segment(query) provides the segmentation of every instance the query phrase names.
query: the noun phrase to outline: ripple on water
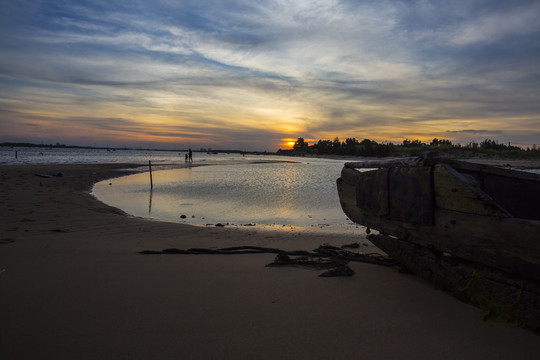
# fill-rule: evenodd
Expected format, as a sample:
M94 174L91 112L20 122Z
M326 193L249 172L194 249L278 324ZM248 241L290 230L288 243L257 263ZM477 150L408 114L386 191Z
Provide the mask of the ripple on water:
M98 183L94 188L94 195L102 201L137 216L148 217L164 220L178 220L181 214L187 215L185 221L202 225L210 223L285 225L322 228L332 225L352 225L341 209L335 183L343 165L342 161L322 159L310 159L309 162L262 162L243 164L215 165L181 169L157 171L153 173L154 188L150 190L148 174L137 174L117 179L110 181Z

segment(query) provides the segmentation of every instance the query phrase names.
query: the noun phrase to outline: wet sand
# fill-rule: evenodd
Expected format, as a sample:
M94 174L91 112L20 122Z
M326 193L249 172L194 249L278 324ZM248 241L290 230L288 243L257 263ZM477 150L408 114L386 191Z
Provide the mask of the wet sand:
M93 165L0 166L0 210L0 359L250 359L516 359L536 359L540 351L540 337L526 330L482 322L480 310L459 301L413 275L400 273L393 268L361 263L349 264L357 275L351 277L319 278L317 272L296 268L265 268L275 255L140 255L139 251L149 249L240 246L244 245L311 250L324 243L339 245L354 242L367 243L364 237L335 234L193 226L136 218L101 203L86 193L95 181L123 174L128 165L115 164ZM52 174L63 171L64 177L40 178L34 174ZM375 249L370 245L360 249L368 252Z

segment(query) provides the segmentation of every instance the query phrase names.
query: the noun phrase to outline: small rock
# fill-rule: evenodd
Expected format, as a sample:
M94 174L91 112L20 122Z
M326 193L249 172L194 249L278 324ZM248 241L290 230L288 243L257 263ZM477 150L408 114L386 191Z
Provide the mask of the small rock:
M291 262L291 260L289 256L283 253L280 253L276 255L274 262L274 264L290 264Z
M183 214L184 215L180 215L181 220L182 219L186 219L187 217L187 216Z
M319 277L327 277L346 276L352 276L356 273L346 265L343 265L327 271L319 275Z

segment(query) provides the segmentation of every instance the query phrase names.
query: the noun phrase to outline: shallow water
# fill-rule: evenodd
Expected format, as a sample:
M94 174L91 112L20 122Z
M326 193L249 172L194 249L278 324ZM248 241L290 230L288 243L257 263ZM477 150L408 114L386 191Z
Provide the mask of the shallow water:
M56 164L79 163L146 163L150 160L152 164L175 163L183 164L186 151L181 150L175 151L143 150L119 149L98 149L64 148L28 147L14 147L0 146L0 164ZM244 156L238 153L229 153L210 154L206 152L193 151L193 156L195 163L214 162L225 162L234 160L257 159L261 158L261 156L248 155ZM262 156L262 158L271 158L271 156Z
M336 186L336 182L344 162L324 159L311 159L305 162L290 163L286 162L266 162L262 161L186 168L153 172L153 189L150 188L150 178L148 173L134 175L102 182L94 186L93 195L102 201L137 216L154 218L164 220L177 220L197 224L207 224L226 223L238 225L253 224L305 226L328 225L355 225L347 219L340 206Z

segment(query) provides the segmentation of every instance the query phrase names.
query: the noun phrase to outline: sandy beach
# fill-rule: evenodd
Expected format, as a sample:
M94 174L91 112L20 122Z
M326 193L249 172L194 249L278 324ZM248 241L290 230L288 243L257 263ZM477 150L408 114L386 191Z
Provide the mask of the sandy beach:
M0 216L0 359L379 359L537 359L540 352L540 337L527 330L482 322L481 310L463 303L421 279L393 268L363 263L349 263L356 274L351 277L319 278L318 272L292 267L275 268L264 267L276 257L271 254L232 255L140 255L139 251L169 248L218 247L251 245L296 250L311 250L324 243L338 245L360 242L362 252L376 250L362 237L337 234L217 227L200 227L133 217L97 201L87 193L94 182L128 173L129 164L88 164L80 165L0 165ZM63 177L42 178L34 174L52 174L63 171Z

